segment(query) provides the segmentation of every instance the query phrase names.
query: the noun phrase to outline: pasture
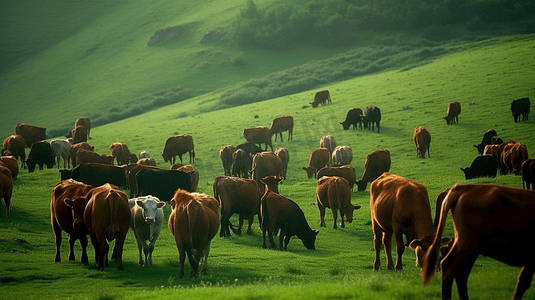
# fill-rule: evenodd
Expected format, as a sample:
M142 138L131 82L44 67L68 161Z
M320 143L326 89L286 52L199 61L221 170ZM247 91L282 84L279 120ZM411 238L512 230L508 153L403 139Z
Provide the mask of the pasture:
M256 126L269 126L275 117L290 113L295 121L293 141L287 141L287 132L283 133L284 141L273 142L274 147L286 147L290 154L288 174L278 191L299 204L312 228L319 230L315 250L309 252L295 236L285 252L262 249L262 238L256 217L252 236L214 237L210 254L208 275L193 279L178 279L178 254L175 243L165 221L153 255L153 266L145 268L137 265L137 247L132 231L128 234L123 257L124 271L117 271L115 261L103 272L94 271L93 248L89 246L90 265L80 265L80 246L76 244L76 262L67 262L68 242L64 234L62 249L62 263L54 264L54 238L50 223L50 191L60 178L56 168L29 174L22 170L15 184L10 220L0 217L0 298L11 299L29 298L120 299L156 298L281 299L440 299L440 280L438 275L424 288L413 250L407 248L403 256L404 270L396 273L385 269L385 254L381 253L382 269L373 271L374 253L369 204L369 184L365 192L352 192L352 203L362 205L354 214L354 221L345 228L332 229L332 213L325 214L327 227L319 228L319 214L314 195L317 180L307 178L302 168L307 165L310 151L319 146L321 135L332 134L340 145L352 146L353 163L358 179L362 175L365 155L382 147L391 151L392 172L424 184L428 190L433 212L436 195L457 183L468 183L459 168L468 166L477 155L476 147L486 130L493 128L503 140L514 140L525 144L530 152L535 152L535 118L515 124L510 111L510 101L524 97L535 99L535 40L532 35L506 37L463 46L462 50L439 58L428 64L407 70L393 70L331 84L314 90L248 105L206 113L183 116L214 100L214 94L208 94L135 117L92 129L90 144L95 145L95 152L108 154L111 142L125 142L133 153L148 150L160 167L167 167L160 154L168 136L185 133L192 135L196 151L195 167L200 173L199 191L212 195L213 178L224 173L218 153L221 146L243 144L242 129ZM470 299L511 299L519 270L481 256L476 262L468 283ZM342 130L342 123L348 110L357 107L364 109L369 104L378 106L382 110L381 133L364 130ZM430 158L418 159L412 137L414 127L422 125L431 133ZM498 176L494 178L475 179L468 182L522 187L520 175ZM458 125L447 126L444 119L447 103L458 100L462 107ZM313 109L309 106L315 91L329 89L333 103ZM524 299L535 299L534 288L525 293ZM446 234L452 236L450 217ZM166 220L171 210L167 205L164 209ZM29 243L19 244L13 238L24 239ZM3 202L0 211L5 214Z

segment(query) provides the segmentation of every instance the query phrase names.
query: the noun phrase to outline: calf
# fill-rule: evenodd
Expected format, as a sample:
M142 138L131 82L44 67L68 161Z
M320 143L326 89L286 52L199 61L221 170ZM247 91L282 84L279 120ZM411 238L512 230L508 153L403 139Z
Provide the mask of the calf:
M270 132L271 136L275 135L275 141L277 141L277 135L280 134L281 141L283 140L282 133L282 132L287 131L289 132L288 136L288 140L293 139L293 131L294 121L293 117L289 115L285 115L274 119L272 123L270 128Z
M227 145L220 148L219 154L223 164L225 176L230 176L231 174L232 165L233 161L233 155L237 148L231 145Z
M487 156L483 155L484 156L479 156L475 158L470 167L466 168L459 168L464 172L466 180L482 177L490 177L495 178L497 173L498 164L495 158L491 156Z
M447 125L452 125L456 123L458 124L459 123L458 116L461 112L461 107L460 102L456 101L455 102L451 102L448 104L447 111L447 115L442 119L446 119Z
M4 141L2 145L3 149L1 155L13 155L17 160L20 156L21 162L21 168L25 169L25 162L26 156L25 151L26 143L23 137L19 135L9 135ZM3 153L8 150L8 153Z
M331 103L332 103L329 91L327 90L322 90L324 91L317 92L315 95L313 102L310 103L314 109L315 108L318 107L319 104L325 105L326 102Z
M134 233L137 243L139 255L139 265L148 266L152 266L152 255L157 238L158 239L164 218L163 208L166 203L161 201L157 198L149 195L144 197L129 199L129 205L131 212L131 222L130 226ZM145 259L144 261L143 259L142 251L144 255ZM147 246L147 240L149 243Z
M514 118L514 122L516 122L520 121L520 116L522 116L522 120L528 120L529 116L530 108L531 104L529 98L520 98L522 99L513 100L511 103L511 111Z
M365 161L364 172L361 179L356 182L358 187L358 191L365 191L368 182L372 182L382 174L389 171L391 166L391 160L389 151L385 149L379 149L367 155Z
M348 130L351 125L353 125L353 129L357 129L357 125L358 123L360 125L360 129L362 129L363 113L363 111L359 108L355 108L348 111L346 117L345 121L339 123L344 126L343 127L344 130Z
M350 166L339 166L331 167L327 166L322 168L317 172L316 179L319 179L325 176L330 177L335 176L344 178L348 183L351 191L353 188L353 186L356 182L356 176L354 168Z
M364 128L368 128L370 130L374 131L374 127L376 123L378 130L378 134L380 130L381 112L379 108L375 106L371 105L370 105L366 107L365 111L365 115L363 119L364 127Z
M480 154L483 154L483 152L486 146L491 144L492 138L497 135L496 131L492 129L489 129L488 131L484 133L484 135L480 144L476 145L473 146L478 149L478 153Z
M353 156L351 147L347 146L338 146L333 150L332 155L332 161L335 166L351 165L349 164L351 163Z
M348 181L344 178L335 176L333 177L325 177L320 178L317 183L316 196L317 203L320 213L320 226L325 228L325 209L330 208L333 214L334 224L333 228L337 230L337 211L340 211L341 219L341 227L345 229L344 216L345 216L349 224L353 221L353 211L361 208L360 204L354 207L351 203L350 187Z
M523 188L530 189L530 185L533 190L535 190L535 159L526 159L522 164L521 168Z
M330 156L329 154L329 150L326 148L316 148L316 149L312 151L310 155L308 167L303 167L303 170L305 170L307 174L308 178L310 178L315 177L318 171L322 168L326 166L329 161Z
M244 129L242 133L247 141L254 144L258 144L259 147L261 147L261 144L265 144L267 152L268 145L271 149L273 152L273 148L271 138L271 133L269 128L262 126L258 126L253 128Z
M417 158L425 158L425 154L427 150L428 158L430 158L430 148L431 136L428 131L424 127L420 126L417 126L414 131L414 134L413 139L416 146L417 154Z
M72 145L69 139L54 139L50 141L50 146L54 155L57 160L57 166L59 171L60 165L60 157L63 158L64 164L64 169L69 168L70 168L70 148Z

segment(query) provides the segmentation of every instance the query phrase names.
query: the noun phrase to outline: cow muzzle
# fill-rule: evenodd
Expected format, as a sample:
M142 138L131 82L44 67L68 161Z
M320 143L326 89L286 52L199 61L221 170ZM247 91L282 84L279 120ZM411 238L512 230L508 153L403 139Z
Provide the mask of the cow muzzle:
M154 223L155 222L155 218L145 218L145 222L148 223Z

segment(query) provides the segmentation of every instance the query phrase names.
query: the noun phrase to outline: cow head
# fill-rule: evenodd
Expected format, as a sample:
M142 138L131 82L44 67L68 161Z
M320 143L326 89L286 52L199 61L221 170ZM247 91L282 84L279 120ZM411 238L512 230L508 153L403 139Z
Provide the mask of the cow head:
M353 214L354 210L357 210L361 208L361 206L359 205L350 205L352 204L348 205L348 206L340 208L340 210L341 214L345 215L346 219L347 222L350 223L353 221Z
M164 162L166 162L170 161L171 157L169 154L165 153L165 151L161 153L162 156L164 160Z
M340 122L341 125L343 125L343 129L346 130L348 130L350 126L349 122L345 121L344 122Z
M89 198L83 197L77 197L79 198L69 199L64 199L64 203L69 207L70 207L72 212L73 226L75 232L79 233L83 231L84 225L84 211L87 204L87 199Z
M319 233L319 231L315 230L310 230L304 235L300 237L298 236L302 241L303 245L309 250L315 250L315 242L316 238Z
M143 218L144 219L146 223L151 224L155 222L157 214L157 209L162 208L164 207L166 203L165 202L161 202L158 198L149 196L149 198L147 199L141 200L137 200L136 203L138 206L142 208L142 212Z
M282 177L270 175L270 176L263 177L260 181L264 184L266 185L266 190L268 190L278 193L278 184L282 182L284 178Z
M308 178L311 178L315 176L315 172L316 173L314 168L310 167L303 167L303 171L304 169L307 173Z
M416 252L416 266L421 268L423 264L423 260L426 253L433 243L434 241L434 236L427 236L421 239L414 239L408 246ZM437 264L436 268L439 269L439 264L441 260L447 253L451 247L452 243L452 239L446 236L441 238L440 245L439 249L441 250L436 253L437 256L441 256L436 260Z
M318 102L314 101L315 102L310 102L310 103L314 109L315 108L318 107Z
M367 182L360 180L356 181L356 182L358 189L358 191L365 191L365 190L367 186Z
M28 158L25 161L25 162L28 168L29 173L31 173L35 171L36 162L30 157L26 157Z

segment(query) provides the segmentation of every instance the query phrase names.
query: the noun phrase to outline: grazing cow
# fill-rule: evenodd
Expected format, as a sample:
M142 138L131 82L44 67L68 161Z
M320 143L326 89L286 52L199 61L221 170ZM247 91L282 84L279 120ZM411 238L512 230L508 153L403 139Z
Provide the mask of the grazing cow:
M458 116L461 112L461 107L460 102L456 101L454 102L450 102L447 107L447 115L442 119L446 119L447 125L452 125L456 123L458 124L459 123Z
M8 155L3 153L8 150L10 155L14 156L17 160L20 156L21 162L21 168L25 169L25 163L26 155L25 151L26 143L23 137L19 135L10 135L4 140L3 145L2 155Z
M248 155L253 156L257 153L263 152L262 151L262 149L253 143L247 142L242 144L241 144L236 147L237 149L241 149L245 151Z
M326 208L330 208L333 214L334 224L333 228L337 230L337 212L340 211L341 221L341 227L345 229L344 216L349 224L353 221L353 211L361 208L360 205L353 206L351 203L350 186L347 180L341 177L334 176L332 177L325 176L318 179L316 193L316 199L320 214L320 226L325 228L325 212Z
M482 141L479 145L474 145L478 150L479 155L483 154L485 147L486 146L491 144L492 137L497 136L496 130L490 129L484 134Z
M145 151L141 151L139 155L139 159L145 158L149 158L151 157L149 152L144 150Z
M417 152L417 158L425 158L425 154L427 150L428 158L430 158L430 148L431 136L427 129L421 126L417 126L414 131L414 134L413 139L416 146Z
M125 169L120 166L115 166L107 164L93 163L83 163L70 170L60 170L61 174L61 180L72 178L73 179L96 187L108 183L121 187L126 187Z
M108 266L108 258L109 246L107 242L115 241L112 258L117 258L117 270L123 270L122 256L123 250L123 246L131 221L131 212L126 194L117 187L107 183L107 184L94 188L89 199L84 212L84 222L87 227L95 251L96 271L104 271L104 268Z
M520 175L522 163L529 157L528 152L526 146L518 142L511 142L513 141L507 143L503 149L502 153L503 169L513 173L516 175Z
M129 199L129 205L131 212L131 221L130 226L133 231L136 238L138 248L139 256L138 264L144 266L152 266L152 255L157 238L158 239L164 218L164 213L162 208L167 204L161 201L157 198L149 195L144 197ZM145 259L144 261L143 259L142 251L144 255ZM147 240L149 243L147 246Z
M76 161L77 165L79 165L85 163L95 163L113 165L114 159L114 157L105 155L106 154L100 154L100 155L91 150L89 150L81 149L77 151L76 156Z
M499 147L499 145L495 144L490 144L492 145L487 145L484 150L483 153L484 156L491 156L495 158L498 164L499 165L500 165L501 157L501 153Z
M190 160L190 164L194 163L195 155L193 139L189 134L182 134L180 135L173 136L167 139L163 152L161 154L165 162L169 161L171 165L175 163L175 159L178 154L179 157L182 163L182 155L189 152Z
M286 178L288 164L289 162L289 152L286 148L278 147L275 152L275 153L281 160L283 164L283 169L282 174L283 178Z
M337 166L350 165L351 162L353 157L352 151L351 147L347 146L338 146L333 150L332 155L332 157L333 165Z
M327 166L322 168L317 172L316 179L319 179L325 176L330 177L336 176L339 177L344 178L349 184L350 190L352 190L354 183L355 185L356 180L356 176L354 168L348 165L344 166L339 166L331 167Z
M497 173L498 163L495 158L491 156L482 155L476 157L469 168L460 168L460 170L464 172L466 180L482 177L488 177L495 178Z
M529 116L531 103L529 98L520 98L522 99L513 100L511 103L511 111L514 118L514 122L516 122L520 121L520 116L522 116L522 121L527 120L528 120Z
M380 130L381 112L379 108L375 106L371 105L370 105L366 107L365 111L365 115L363 118L364 128L368 128L368 130L370 130L374 131L375 124L377 125L378 131L377 130L378 134Z
M188 173L180 170L159 170L155 168L144 168L139 170L135 176L137 183L138 192L134 194L138 196L147 195L152 195L163 201L168 201L172 199L175 192L178 188L183 189L188 191L192 191L192 173Z
M256 182L262 196L265 190L265 185L261 181L261 179L267 176L271 175L283 177L283 163L279 157L275 153L271 152L262 152L255 155L253 159L251 178Z
M94 151L94 146L90 146L88 143L84 142L79 142L81 143L74 144L70 147L69 151L70 153L70 157L72 161L72 166L74 167L78 164L76 160L77 152L82 149L92 151Z
M115 142L110 145L110 156L117 160L117 164L120 165L124 165L130 163L137 163L137 158L133 161L131 161L132 155L128 148L127 144L116 142Z
M191 192L195 192L199 182L199 178L200 176L198 171L191 165L184 165L186 166L181 166L175 169L181 171L186 172L191 174ZM173 166L171 166L170 170L174 170Z
M60 157L62 157L64 162L64 169L69 168L70 168L70 148L72 145L69 139L54 139L50 141L50 146L55 157L55 160L57 157L57 166L59 171L60 165Z
M243 150L241 149L237 149L232 155L232 170L231 175L243 178L248 178L249 176L249 172L252 168L253 158L249 155Z
M266 190L261 199L261 206L260 210L261 218L261 226L263 234L263 248L267 248L266 239L266 233L267 233L271 249L276 249L273 235L280 230L279 237L279 250L286 250L292 236L296 236L302 241L304 246L309 250L314 250L316 237L319 231L311 229L302 210L295 202L290 199L270 190Z
M406 246L410 245L417 255L416 265L421 267L425 248L432 241L435 232L427 190L423 185L406 178L385 172L370 185L370 205L372 226L374 234L374 242L375 254L374 269L378 270L380 266L380 253L383 243L387 259L387 268L393 270L394 266L391 252L392 236L395 236L397 255L397 260L395 266L395 270L403 270L402 255ZM410 244L414 240L420 240L420 244ZM404 234L407 241L404 245L403 236Z
M285 115L274 119L271 124L270 131L271 136L275 135L275 141L277 141L277 135L280 134L281 141L283 140L282 133L282 132L287 131L289 132L288 139L288 140L292 139L293 141L293 131L294 121L293 117L289 115Z
M259 147L261 147L261 144L265 144L266 148L266 152L268 147L269 146L273 152L273 148L271 138L271 133L269 128L262 126L258 126L253 128L244 129L242 133L247 141L254 144L258 144Z
M19 171L19 166L18 168L17 160L12 156L1 156L0 159L0 166L3 166L9 169L10 170L12 179L16 179L18 175Z
M451 299L453 281L456 281L459 299L468 299L467 285L468 277L475 262L479 255L487 256L512 266L522 267L513 297L513 299L521 299L524 293L530 286L535 266L533 256L531 236L535 230L535 192L527 190L497 185L462 185L456 184L448 193L442 205L439 224L433 242L425 254L422 271L424 285L428 283L435 271L435 266L448 213L452 216L455 238L449 252L440 262L442 270L442 299Z
M214 198L219 201L221 208L221 224L220 237L230 237L230 229L229 218L236 212L239 216L239 226L236 232L240 236L244 220L248 220L248 225L247 234L252 234L251 228L254 216L260 213L260 200L261 196L257 184L254 180L223 176L216 176L213 185Z
M217 200L204 194L194 193L189 193L183 189L178 189L171 200L170 203L173 207L168 224L169 228L175 239L179 254L179 277L184 278L184 262L187 254L190 265L190 278L197 277L200 264L202 274L207 274L207 261L209 254L211 241L217 233L220 224L219 222L218 205Z
M75 128L78 126L83 126L86 130L87 134L87 138L86 141L90 138L89 135L90 135L91 125L90 119L86 117L79 117L75 122Z
M69 261L75 261L74 248L74 244L79 238L82 249L81 263L87 264L88 262L87 250L86 252L88 242L87 237L88 232L83 219L83 214L88 201L87 196L94 187L71 179L61 181L54 186L52 190L52 196L50 206L52 228L55 236L56 253L54 261L56 263L61 262L60 248L62 241L62 231L68 233L69 247Z
M28 148L30 148L32 144L38 141L45 140L46 138L46 128L28 124L18 123L15 128L15 132L17 136L18 135L22 136L25 141Z
M535 159L526 159L522 164L521 168L522 178L523 188L530 189L530 185L533 190L535 190Z
M329 154L329 150L326 148L317 148L311 152L309 159L309 163L308 167L303 167L303 168L307 173L308 178L310 178L315 177L318 171L322 168L326 166L329 161L330 156Z
M49 141L42 141L36 142L32 144L30 151L27 158L25 162L28 167L29 173L31 173L35 170L35 166L39 164L39 170L43 170L43 166L46 165L48 169L52 169L55 161L55 157L50 146Z
M329 91L327 90L322 90L324 91L317 92L315 95L313 102L310 103L314 109L315 108L318 107L319 104L325 105L326 102L331 103L332 103Z
M231 176L232 165L233 161L233 155L237 148L231 145L221 146L219 153L221 159L223 164L225 176Z
M360 129L362 129L363 117L363 111L359 108L355 108L348 111L346 117L345 121L339 123L344 126L343 127L344 130L348 130L351 124L352 126L353 124L353 129L357 129L357 124L361 125L360 126Z
M334 150L337 146L335 138L331 135L323 135L321 139L320 140L320 148L326 148L328 149L329 159L329 161L331 157Z
M87 142L88 135L88 131L85 126L77 125L71 132L71 133L73 141L72 143L75 144L82 142Z
M385 149L379 149L367 155L365 161L364 172L361 179L356 182L358 187L358 191L365 191L368 182L372 182L373 181L380 176L385 172L389 172L391 165L391 160L389 151Z
M140 164L148 165L152 166L156 166L156 163L154 158L152 158L148 157L150 158L142 158L136 161L138 162L135 163Z
M11 172L8 168L1 166L0 165L0 169L6 169L2 171L0 171L0 202L3 197L5 203L6 209L6 218L9 218L10 214L10 211L12 207L11 200L13 189L13 181Z

